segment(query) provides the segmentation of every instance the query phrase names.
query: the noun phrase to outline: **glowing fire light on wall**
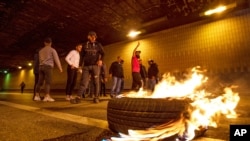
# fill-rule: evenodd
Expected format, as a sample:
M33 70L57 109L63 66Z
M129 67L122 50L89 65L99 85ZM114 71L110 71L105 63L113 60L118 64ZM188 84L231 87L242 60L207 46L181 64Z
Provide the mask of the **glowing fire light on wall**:
M139 141L154 141L162 139L178 134L179 137L188 141L193 139L195 136L195 131L206 128L209 126L213 127L217 127L217 122L220 115L224 115L228 118L236 118L237 116L236 112L234 111L240 99L238 93L233 92L233 86L224 88L224 93L219 95L210 93L206 91L203 87L207 81L209 79L203 75L202 76L202 71L198 70L198 67L192 69L191 74L187 74L185 80L181 80L177 81L175 77L168 74L164 76L160 83L155 87L155 91L152 93L147 92L142 89L137 93L133 92L126 94L121 95L121 97L146 98L164 98L187 99L191 100L189 107L187 111L189 116L188 117L183 115L182 118L173 123L169 124L169 123L164 124L144 130L128 130L128 135L122 134L120 132L120 137L112 137L111 140L114 141L124 141L122 140L130 141L134 140Z

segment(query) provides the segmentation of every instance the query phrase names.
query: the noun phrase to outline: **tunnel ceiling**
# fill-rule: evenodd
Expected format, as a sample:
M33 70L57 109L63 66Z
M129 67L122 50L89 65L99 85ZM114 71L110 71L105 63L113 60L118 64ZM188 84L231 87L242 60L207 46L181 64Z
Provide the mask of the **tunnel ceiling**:
M33 55L36 49L42 47L44 37L49 36L53 38L53 45L57 50L59 55L63 56L74 47L76 43L86 41L86 36L89 31L93 30L97 32L98 40L104 45L127 40L126 34L132 29L136 29L144 31L143 34L148 34L173 27L197 21L202 20L201 13L220 4L225 4L236 3L236 0L1 0L0 1L0 69L5 68L15 68L19 65L24 65L33 59ZM239 1L244 4L244 0L238 0Z

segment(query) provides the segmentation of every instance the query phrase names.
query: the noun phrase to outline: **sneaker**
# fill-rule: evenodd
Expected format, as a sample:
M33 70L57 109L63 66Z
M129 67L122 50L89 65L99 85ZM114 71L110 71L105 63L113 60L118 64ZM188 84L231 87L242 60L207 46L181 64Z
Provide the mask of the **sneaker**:
M35 96L33 100L36 101L41 101L41 100L40 96Z
M70 96L68 94L65 99L68 101L70 100Z
M44 97L43 101L46 102L54 102L55 100L53 98L49 97Z

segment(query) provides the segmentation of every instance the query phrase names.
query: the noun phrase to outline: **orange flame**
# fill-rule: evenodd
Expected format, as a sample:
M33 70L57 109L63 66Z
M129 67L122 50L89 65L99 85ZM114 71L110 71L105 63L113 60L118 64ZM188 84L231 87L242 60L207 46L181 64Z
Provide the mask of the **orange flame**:
M155 141L169 137L178 134L181 136L185 136L185 140L192 140L195 136L195 131L198 130L203 129L209 126L217 127L217 122L220 115L224 115L228 118L236 118L237 116L236 112L234 111L240 99L238 93L233 92L232 89L235 86L229 87L224 88L224 94L217 96L207 92L202 87L205 82L207 82L208 78L201 74L198 68L193 68L191 75L186 75L187 79L182 81L177 81L175 77L174 77L169 74L163 76L163 80L157 84L153 93L145 91L141 88L138 93L132 92L125 94L119 96L122 97L145 98L168 98L187 99L185 98L192 99L188 109L188 116L184 116L179 120L172 123L166 123L159 126L153 127L146 130L129 130L128 135L120 134L120 138L114 137L111 138L112 141Z

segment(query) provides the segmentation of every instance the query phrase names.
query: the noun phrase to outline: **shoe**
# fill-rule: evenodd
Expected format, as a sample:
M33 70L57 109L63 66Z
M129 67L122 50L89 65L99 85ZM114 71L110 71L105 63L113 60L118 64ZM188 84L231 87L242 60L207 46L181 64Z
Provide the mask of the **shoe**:
M68 101L70 100L70 96L68 94L65 99Z
M70 99L70 103L73 104L77 104L81 102L81 98L77 97L73 98L75 99Z
M98 98L94 98L93 101L95 103L99 103L99 99Z
M41 101L41 100L40 96L35 96L33 100L36 101Z
M44 97L43 101L46 102L54 102L55 100L53 98L49 97Z
M116 96L114 94L110 94L110 97L113 98Z

